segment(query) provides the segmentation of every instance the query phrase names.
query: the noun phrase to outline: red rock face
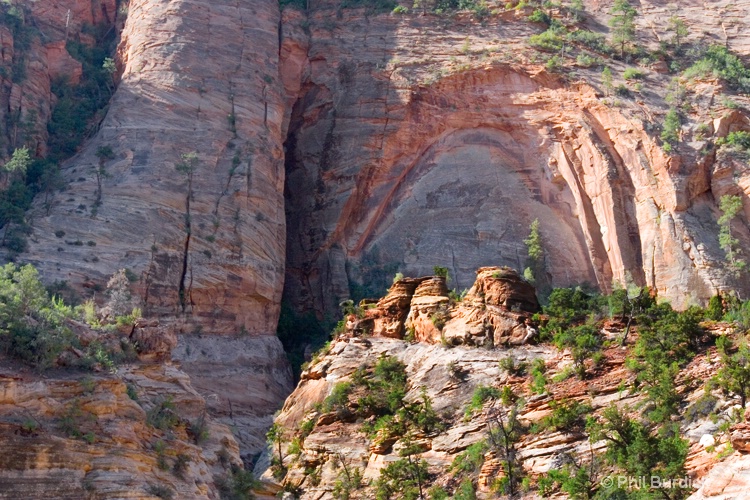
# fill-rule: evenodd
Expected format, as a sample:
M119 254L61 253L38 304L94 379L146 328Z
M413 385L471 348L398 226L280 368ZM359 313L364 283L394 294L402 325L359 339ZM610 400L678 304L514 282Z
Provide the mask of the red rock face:
M535 29L511 14L488 18L480 25L461 15L444 24L429 16L366 16L356 10L341 10L335 31L328 29L333 11L320 4L310 11L305 32L301 13L286 13L281 55L284 73L302 78L297 102L293 105L287 151L288 195L288 296L308 309L329 310L349 291L348 282L385 284L395 270L411 275L426 275L434 265L447 266L458 290L471 285L475 268L496 263L523 270L527 261L525 243L531 222L538 218L544 244L546 277L554 287L589 283L607 291L614 282L647 285L679 307L705 299L722 289L748 286L735 281L727 271L717 237L715 200L729 190L711 184L713 160L698 153L703 145L686 137L679 155L666 156L648 122L661 123L664 103L645 95L613 106L593 83L567 83L530 62L524 41ZM701 103L689 119L696 123L710 121L713 112ZM747 173L732 176L731 189L747 196ZM664 5L648 5L642 23L664 14ZM695 100L700 102L718 89L697 87ZM648 86L666 85L668 78L654 72ZM738 222L738 236L750 245L748 229ZM733 50L748 50L737 38L730 41ZM608 7L589 5L595 18ZM691 5L689 10L698 20L701 6Z

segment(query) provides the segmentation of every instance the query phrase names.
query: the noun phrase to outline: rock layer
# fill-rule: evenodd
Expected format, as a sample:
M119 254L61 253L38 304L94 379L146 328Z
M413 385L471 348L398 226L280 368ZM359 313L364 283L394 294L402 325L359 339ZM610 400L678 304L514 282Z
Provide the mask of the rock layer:
M282 121L285 114L278 67L278 1L272 0L238 3L233 1L135 0L129 2L117 54L119 85L96 136L61 171L70 188L54 197L49 208L39 207L33 215L33 232L26 260L36 265L47 281L64 281L85 295L103 287L114 272L125 267L136 277L135 290L144 314L188 336L179 341L183 347L175 351L196 385L209 399L209 409L238 427L244 455L259 451L266 424L291 387L291 375L280 343L274 336L279 312L284 269L284 241ZM69 10L78 27L82 22L114 21L115 1L34 3L40 18L51 24ZM110 147L113 157L100 163L99 150Z
M131 365L120 369L117 375L97 375L86 378L72 376L68 373L52 373L42 377L2 361L0 382L0 499L72 499L151 498L157 485L180 498L220 499L215 479L227 476L230 464L241 465L238 445L229 427L218 423L205 415L205 400L191 387L188 375L171 365ZM147 424L147 412L162 402L170 397L180 421L179 426L166 434ZM207 438L198 445L187 431L191 423L204 421ZM189 457L181 478L170 470L180 454ZM158 452L160 440L164 451Z
M525 12L507 11L476 22L466 13L444 21L431 15L364 15L363 9L334 10L332 2L315 2L307 16L287 9L282 32L282 66L302 78L287 141L288 297L305 308L329 312L349 291L349 283L383 285L396 270L413 275L425 274L434 264L448 267L457 290L470 285L473 269L496 261L521 270L528 264L524 239L533 220L538 218L546 254L542 279L555 287L587 282L607 291L614 281L648 285L679 307L706 299L718 291L748 286L733 279L718 244L717 201L722 194L743 194L746 218L736 228L743 245L750 244L747 174L743 169L729 181L715 182L727 167L699 152L707 143L687 129L677 155L665 155L654 132L667 108L663 100L670 76L648 71L645 84L650 90L613 106L598 84L600 70L580 70L566 79L547 73L529 59L535 54L524 41L538 29L525 20ZM704 27L702 8L710 19L722 9L736 13L748 9L748 3L718 2L703 6L692 5L685 12L692 39L705 36L704 44L726 36L731 49L747 54L745 39L727 32L718 20ZM691 122L704 123L732 111L717 105L711 96L721 91L714 85L691 87ZM650 26L670 9L661 2L641 2L640 43L656 46ZM606 24L608 5L587 1L592 29ZM613 62L615 75L626 67ZM736 122L735 129L748 127Z

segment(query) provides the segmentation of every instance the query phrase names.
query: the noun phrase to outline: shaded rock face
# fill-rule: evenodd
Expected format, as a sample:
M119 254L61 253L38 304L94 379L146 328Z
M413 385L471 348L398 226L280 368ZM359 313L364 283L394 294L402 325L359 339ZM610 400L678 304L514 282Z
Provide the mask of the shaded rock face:
M724 270L724 255L718 245L717 199L727 192L744 195L746 220L736 226L742 242L749 245L747 173L725 177L741 166L725 167L698 153L704 142L687 137L678 156L664 154L649 122L660 123L665 104L643 94L644 103L623 102L619 108L607 104L598 89L581 81L569 84L538 69L523 56L530 51L523 43L536 29L512 13L487 18L480 24L460 15L444 23L432 16L363 16L361 10L340 10L335 29L329 29L334 11L321 1L307 15L285 10L282 31L282 67L304 83L286 88L297 91L287 143L288 298L304 308L330 312L349 291L349 283L385 282L395 269L410 275L426 274L435 264L448 267L457 290L470 285L474 268L496 262L522 270L526 264L525 239L532 221L538 218L545 249L545 279L555 287L589 282L607 291L614 281L648 285L679 307L708 298L719 290L748 287ZM696 37L704 28L703 19L716 19L704 29L723 39L719 11L742 12L748 6L720 2L715 5L692 5L684 13ZM698 123L713 121L712 98L718 87L697 86L691 119ZM665 3L641 3L644 44L651 44L649 23L667 12ZM587 2L588 13L606 25L607 4ZM649 73L649 88L666 88L670 76ZM738 32L727 41L734 50L747 54L748 46ZM721 185L711 179L723 169Z

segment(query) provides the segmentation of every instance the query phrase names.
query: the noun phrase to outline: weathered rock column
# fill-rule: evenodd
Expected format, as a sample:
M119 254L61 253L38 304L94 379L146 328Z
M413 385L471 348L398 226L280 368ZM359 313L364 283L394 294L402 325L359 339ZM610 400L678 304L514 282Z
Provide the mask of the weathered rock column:
M285 260L284 172L281 127L284 104L278 77L279 9L277 0L242 2L223 0L131 0L117 55L121 81L97 136L62 169L69 188L54 199L49 213L40 207L36 214L29 258L48 280L64 280L83 292L106 285L107 277L122 267L134 272L146 315L159 317L163 325L173 321L183 333L177 354L214 411L242 428L242 420L256 422L273 411L291 388L291 377L279 341L273 336L279 312ZM244 436L245 451L257 450L259 431ZM107 147L112 149L112 160L96 153ZM106 172L97 182L99 168ZM217 354L232 352L228 359Z

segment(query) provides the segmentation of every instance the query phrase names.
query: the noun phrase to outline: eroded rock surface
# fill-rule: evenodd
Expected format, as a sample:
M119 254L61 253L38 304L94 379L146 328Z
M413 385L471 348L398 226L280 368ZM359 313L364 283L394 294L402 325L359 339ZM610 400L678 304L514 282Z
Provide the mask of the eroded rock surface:
M285 220L283 206L283 132L284 102L279 82L278 45L279 6L276 0L247 2L174 0L166 2L136 0L129 2L117 52L119 85L96 136L61 169L69 189L52 197L48 208L40 202L33 216L33 232L25 260L34 264L48 282L63 281L86 296L104 286L117 269L128 268L136 278L134 289L144 314L185 337L176 354L210 403L209 408L238 427L244 455L258 452L269 418L293 386L283 349L274 335L279 312L284 271ZM64 21L69 8L75 29L86 23L106 21L114 25L115 1L34 2L35 14L47 24ZM100 163L99 148L111 148L112 157ZM29 81L45 81L30 73ZM67 53L55 45L62 59Z
M687 113L679 151L670 156L663 152L656 132L668 107L663 100L672 75L646 67L645 91L630 99L607 99L600 82L601 69L565 71L568 79L549 74L531 60L535 53L524 42L539 29L525 20L529 12L502 9L478 22L465 12L446 21L431 15L364 15L364 9L335 9L334 2L316 2L306 15L288 8L284 13L281 56L286 75L303 81L286 87L296 95L287 142L288 206L288 297L305 308L330 312L349 291L349 283L384 286L395 271L424 276L435 264L448 267L457 291L470 286L475 268L495 262L522 270L526 264L525 238L534 219L538 219L546 253L543 279L555 287L588 282L608 291L614 281L648 285L680 307L706 299L718 291L748 286L733 279L718 244L717 201L724 194L743 195L745 218L735 229L744 246L750 245L747 165L700 153L708 142L730 130L748 130L748 122L713 98L723 91L715 82L686 82L692 109ZM674 14L687 22L690 40L700 44L723 43L744 56L750 48L742 31L750 3L720 1L684 5L640 1L639 42L653 48L670 36L658 29ZM609 3L585 2L594 32L607 24ZM607 60L616 77L627 67ZM747 106L746 97L736 96L738 105ZM710 131L701 135L695 130L702 124Z
M115 374L98 373L87 376L79 372L51 371L43 376L3 359L0 367L0 498L44 499L49 498L71 499L152 498L157 486L179 498L219 499L219 482L227 479L232 466L241 467L240 450L229 426L221 424L208 415L205 401L192 386L188 375L172 364L131 363L120 367ZM175 425L162 429L156 427L150 415L168 401ZM183 460L183 467L174 465Z
M400 459L407 434L387 434L384 429L374 434L366 426L374 418L355 415L362 393L353 380L386 356L393 356L406 365L407 389L405 401L414 402L429 397L444 426L428 433L411 428L409 444L420 448L419 457L428 463L430 486L439 485L451 491L458 487L461 475L451 466L459 455L470 446L487 438L491 413L504 404L489 401L472 412L466 409L477 386L507 387L524 399L519 416L523 425L540 424L563 399L591 405L588 415L600 416L603 410L613 404L630 412L634 419L642 413L643 394L626 389L636 375L624 365L628 351L616 344L603 350L603 359L584 380L569 376L573 361L569 351L560 351L550 344L511 346L491 349L461 345L454 347L424 342L409 342L381 336L351 337L342 336L302 374L301 382L286 402L276 421L284 430L283 461L286 471L282 479L273 476L270 458L278 449L268 449L256 468L268 492L296 488L302 499L331 499L337 481L343 481L342 462L352 471L357 467L364 475L363 485L352 492L352 498L375 498L374 485L384 467ZM710 407L698 402L708 394L701 383L716 374L721 365L719 353L713 347L695 357L677 376L677 387L686 408L702 407L691 417L680 418L681 434L689 443L685 481L694 499L738 498L748 482L747 424L736 424L729 433L720 429L732 422L739 406L716 389L711 392ZM606 441L590 443L582 426L525 433L517 447L522 467L533 485L552 469L561 469L567 462L588 463L592 454L604 453ZM475 477L478 498L497 498L492 485L503 472L502 460L488 450ZM535 394L528 374L513 373L501 368L501 360L511 357L517 366L543 362L547 378L546 392ZM349 409L328 411L324 401L343 383L355 383L346 403ZM713 333L720 334L722 325L706 325ZM531 491L520 498L539 498L539 491ZM600 474L617 473L605 467ZM566 498L564 493L557 491L558 498Z

